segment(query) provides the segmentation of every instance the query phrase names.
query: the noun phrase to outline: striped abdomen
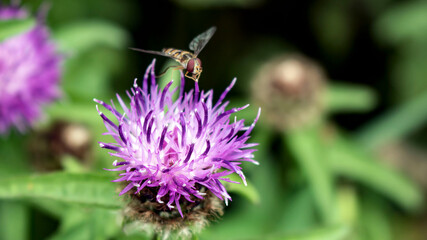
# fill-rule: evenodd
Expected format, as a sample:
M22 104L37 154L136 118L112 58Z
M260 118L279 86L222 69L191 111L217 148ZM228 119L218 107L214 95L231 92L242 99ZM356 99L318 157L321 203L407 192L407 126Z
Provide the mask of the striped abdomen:
M162 51L162 52L171 57L182 64L186 65L190 59L194 58L194 55L190 52L182 50L171 48L164 48Z

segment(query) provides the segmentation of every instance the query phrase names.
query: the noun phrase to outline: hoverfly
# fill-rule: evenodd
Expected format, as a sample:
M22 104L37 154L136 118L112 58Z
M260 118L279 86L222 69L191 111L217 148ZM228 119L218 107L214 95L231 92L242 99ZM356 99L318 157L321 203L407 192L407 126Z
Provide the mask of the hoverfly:
M172 66L167 68L160 76L164 74L170 68L178 69L181 70L185 69L186 71L185 76L197 82L199 78L202 71L202 65L201 61L197 56L202 50L216 31L216 27L211 27L206 31L200 34L191 41L189 45L189 49L194 53L187 51L171 48L163 48L161 52L159 51L155 51L147 50L132 48L130 49L142 52L152 54L169 57L181 64L180 66Z

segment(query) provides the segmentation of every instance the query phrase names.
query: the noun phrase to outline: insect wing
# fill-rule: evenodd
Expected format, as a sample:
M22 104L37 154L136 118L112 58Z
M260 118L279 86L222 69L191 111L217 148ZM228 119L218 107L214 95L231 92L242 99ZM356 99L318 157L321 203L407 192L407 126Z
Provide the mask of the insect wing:
M205 46L216 31L216 27L211 27L206 31L202 33L196 37L190 42L189 49L193 51L195 56L197 56Z
M156 51L146 50L134 48L129 48L132 50L133 50L146 53L151 54L158 55L162 56L171 57L171 56L159 51Z

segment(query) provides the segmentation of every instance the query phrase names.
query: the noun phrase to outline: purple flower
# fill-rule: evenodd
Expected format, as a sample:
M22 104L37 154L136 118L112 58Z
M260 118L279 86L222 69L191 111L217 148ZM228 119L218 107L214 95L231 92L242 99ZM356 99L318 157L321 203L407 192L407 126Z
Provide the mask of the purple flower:
M246 142L259 117L260 111L254 122L249 126L244 126L244 120L229 121L230 115L248 107L248 105L242 107L225 110L228 102L222 102L235 83L235 78L229 87L224 91L214 106L213 101L213 91L200 91L196 81L194 89L184 93L185 78L181 73L181 80L180 93L178 99L174 101L172 96L177 89L169 90L172 81L167 84L164 89L160 89L155 80L154 61L148 68L143 80L142 88L138 86L135 79L133 88L127 94L130 99L130 107L117 95L118 100L124 112L123 114L118 111L112 101L110 105L95 98L96 102L102 105L113 114L119 124L117 125L98 110L108 131L106 134L112 136L117 143L100 143L100 147L114 151L110 155L123 159L112 163L116 168L111 171L123 171L115 182L125 181L129 184L119 193L121 195L133 189L135 195L145 188L155 188L157 193L155 198L158 203L167 205L169 209L176 208L183 217L179 200L193 202L195 198L202 199L206 193L199 191L202 186L227 203L231 198L224 186L220 180L237 183L229 180L226 176L236 172L246 185L245 177L240 166L243 161L247 161L258 164L253 158L255 149L250 148L258 144ZM149 77L152 85L148 87Z
M60 56L56 53L54 44L50 41L48 31L40 19L35 26L27 32L8 38L0 43L0 134L5 132L14 125L18 130L23 131L40 117L42 106L51 102L58 97L60 93L58 84L60 79ZM22 19L28 16L27 12L22 8L0 6L0 20L13 19Z
M0 6L0 18L1 20L16 19L22 19L28 17L28 13L25 10L18 7L11 6L11 7Z

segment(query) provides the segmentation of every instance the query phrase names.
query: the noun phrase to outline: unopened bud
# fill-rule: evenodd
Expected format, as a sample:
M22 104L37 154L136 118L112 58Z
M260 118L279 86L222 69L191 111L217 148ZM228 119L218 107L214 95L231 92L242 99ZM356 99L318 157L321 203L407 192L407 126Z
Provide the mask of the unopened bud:
M262 66L259 71L255 76L252 86L252 95L257 104L261 106L265 117L269 123L279 130L287 130L297 128L311 124L320 119L324 109L324 100L325 76L323 71L316 63L301 55L285 55L274 59Z
M29 149L32 155L32 162L34 167L39 171L46 172L53 171L62 169L61 159L65 156L69 155L80 161L84 164L88 163L92 153L91 145L92 143L92 137L88 128L81 124L62 121L56 121L51 126L46 129L35 133L30 142Z

